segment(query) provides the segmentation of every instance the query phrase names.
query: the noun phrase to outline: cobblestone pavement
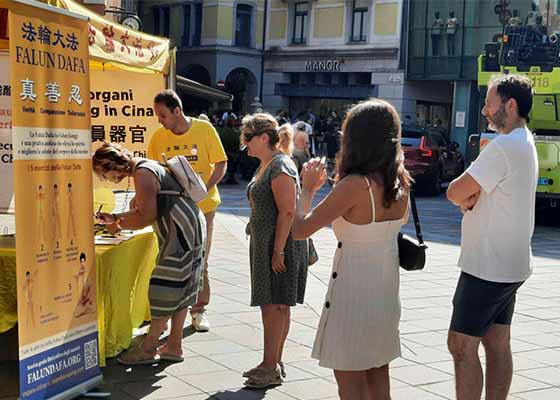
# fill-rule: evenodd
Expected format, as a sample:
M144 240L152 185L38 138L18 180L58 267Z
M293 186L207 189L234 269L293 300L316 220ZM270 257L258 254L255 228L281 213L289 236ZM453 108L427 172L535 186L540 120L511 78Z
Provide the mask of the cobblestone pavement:
M267 391L252 391L243 389L242 371L260 362L263 342L259 310L248 306L250 289L247 241L244 232L249 212L245 196L245 184L231 186L220 186L223 202L217 215L210 264L212 296L208 314L213 329L207 333L194 333L190 327L186 328L183 343L186 360L177 364L161 363L157 365L128 368L118 365L113 359L104 370L105 388L113 393L112 398L121 400L140 399L230 400L337 399L337 389L332 371L320 367L310 356L313 341L329 278L336 241L331 229L323 229L313 236L320 258L310 270L305 305L293 308L291 328L284 356L288 377L283 385ZM441 196L436 198L419 198L418 205L424 234L429 246L426 271L401 273L402 317L401 321L402 357L391 363L392 399L454 399L452 361L446 347L446 335L451 313L451 301L459 271L456 266L459 254L460 227L461 213ZM533 245L535 267L533 275L519 291L513 327L514 374L510 399L560 399L560 227L537 225ZM413 235L413 227L410 222L405 229ZM323 188L323 196L329 188Z

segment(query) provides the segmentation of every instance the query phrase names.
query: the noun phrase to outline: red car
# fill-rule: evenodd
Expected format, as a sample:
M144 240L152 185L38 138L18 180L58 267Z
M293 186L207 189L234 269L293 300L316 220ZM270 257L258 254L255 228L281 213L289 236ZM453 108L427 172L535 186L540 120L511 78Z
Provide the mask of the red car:
M451 181L462 173L464 168L464 161L459 149L458 143L448 141L442 132L436 129L407 126L402 125L402 138L401 142L405 157L405 165L408 170L416 181L415 188L419 191L434 195L439 195L442 190L442 183Z

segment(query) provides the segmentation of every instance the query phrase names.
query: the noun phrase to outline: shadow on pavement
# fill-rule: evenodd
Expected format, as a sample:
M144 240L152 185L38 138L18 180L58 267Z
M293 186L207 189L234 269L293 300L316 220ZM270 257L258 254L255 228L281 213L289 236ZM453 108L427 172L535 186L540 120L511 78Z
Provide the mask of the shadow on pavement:
M267 391L271 390L274 388L266 389L248 389L242 388L235 391L228 390L222 391L215 393L211 396L209 396L207 400L260 400L266 398Z

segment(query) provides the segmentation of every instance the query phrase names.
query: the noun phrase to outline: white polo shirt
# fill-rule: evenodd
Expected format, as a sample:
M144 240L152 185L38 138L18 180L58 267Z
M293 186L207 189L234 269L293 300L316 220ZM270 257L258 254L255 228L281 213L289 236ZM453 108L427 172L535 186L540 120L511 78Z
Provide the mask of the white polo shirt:
M526 127L516 129L508 134L499 135L486 146L472 165L467 169L467 173L479 183L482 189L480 196L473 210L465 212L462 223L461 253L458 266L466 273L488 281L513 283L526 280L532 272L531 259L531 240L534 229L535 196L538 177L538 159L532 134Z

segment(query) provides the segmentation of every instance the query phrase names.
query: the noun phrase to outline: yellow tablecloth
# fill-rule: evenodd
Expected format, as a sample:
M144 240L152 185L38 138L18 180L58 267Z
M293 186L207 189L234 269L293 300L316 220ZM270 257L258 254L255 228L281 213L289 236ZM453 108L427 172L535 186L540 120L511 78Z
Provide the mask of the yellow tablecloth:
M99 358L101 367L105 365L105 359L115 356L130 345L133 329L139 327L142 322L150 319L148 296L149 280L154 267L158 249L157 239L153 231L137 235L118 245L112 246L96 245L98 327L99 325ZM15 247L15 242L4 239L0 241L0 334L12 328L17 322L16 266Z

